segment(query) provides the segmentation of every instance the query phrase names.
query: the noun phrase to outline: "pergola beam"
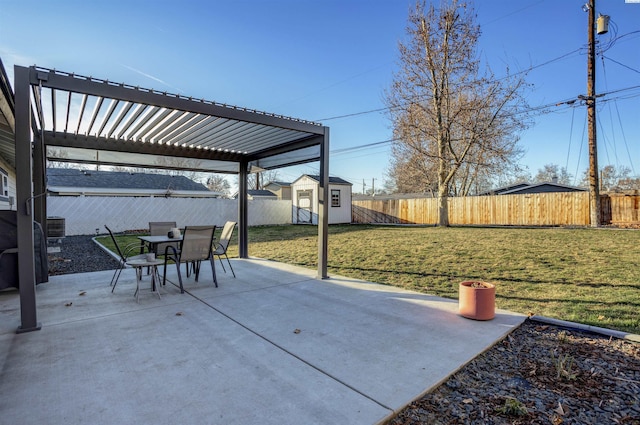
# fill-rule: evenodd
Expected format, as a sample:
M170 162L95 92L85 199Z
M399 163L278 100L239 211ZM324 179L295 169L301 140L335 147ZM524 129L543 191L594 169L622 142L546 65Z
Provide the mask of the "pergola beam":
M267 149L252 154L248 156L249 161L253 161L278 155L314 146L317 146L322 144L324 140L324 135L319 135L315 136L311 136L307 138L284 144L272 149Z
M204 149L190 148L181 146L151 143L133 142L129 140L119 139L110 139L102 137L69 134L61 135L49 131L45 131L44 134L45 145L56 147L67 147L91 150L98 150L168 156L197 159L217 160L224 161L238 162L246 156L239 153L219 151Z
M115 99L185 111L214 116L227 119L284 128L304 132L322 134L322 127L310 122L289 119L274 115L223 105L175 95L142 89L131 86L81 77L70 74L66 76L54 70L41 70L34 67L29 67L29 81L32 85L61 90L86 94L106 98Z

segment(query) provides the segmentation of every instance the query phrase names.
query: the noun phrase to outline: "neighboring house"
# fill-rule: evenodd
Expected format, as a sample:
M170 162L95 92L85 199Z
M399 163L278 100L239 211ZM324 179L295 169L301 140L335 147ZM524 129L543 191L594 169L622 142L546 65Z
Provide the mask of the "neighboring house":
M545 193L564 192L575 192L586 191L586 189L577 187L560 184L556 182L543 182L533 184L521 183L493 190L479 194L479 196L496 195L521 194Z
M291 200L291 183L278 181L273 181L264 186L264 188L272 192L276 195L278 200Z
M15 153L15 145L14 136L15 128L14 99L12 90L2 62L0 60L0 210L16 210L16 194Z
M318 224L318 214L319 206L318 202L319 182L319 176L305 174L297 179L291 184L292 198L292 224ZM337 177L329 177L328 223L330 224L351 223L352 184L347 181Z
M434 196L430 193L421 192L423 193L404 193L382 194L378 193L374 195L356 194L358 193L352 195L353 201L381 200L388 200L411 199L418 199L433 198Z
M484 192L478 194L478 196L497 195L506 192L523 188L530 186L530 184L525 182L520 182L522 183L518 183L503 187Z
M247 199L250 200L262 199L271 200L276 200L279 198L274 193L268 190L247 190ZM237 192L233 195L233 199L237 199L238 194Z
M175 176L158 174L69 169L63 168L47 168L47 188L50 195L55 196L122 196L155 197L220 197L222 193L209 191L207 187L184 176Z

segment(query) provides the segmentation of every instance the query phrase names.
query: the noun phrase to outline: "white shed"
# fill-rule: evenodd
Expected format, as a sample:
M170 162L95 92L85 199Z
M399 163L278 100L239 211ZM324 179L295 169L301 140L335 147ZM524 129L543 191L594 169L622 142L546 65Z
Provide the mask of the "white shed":
M318 213L319 209L318 198L319 184L320 180L318 175L305 175L300 177L291 184L292 204L292 224L318 224ZM329 193L328 220L329 224L351 223L352 184L347 181L337 177L329 177Z

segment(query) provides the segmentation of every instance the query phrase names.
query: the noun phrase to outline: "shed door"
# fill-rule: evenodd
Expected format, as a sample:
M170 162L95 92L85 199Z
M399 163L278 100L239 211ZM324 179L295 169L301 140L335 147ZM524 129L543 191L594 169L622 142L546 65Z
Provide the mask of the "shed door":
M297 198L297 207L296 211L297 215L297 223L312 223L312 190L298 190L296 194Z

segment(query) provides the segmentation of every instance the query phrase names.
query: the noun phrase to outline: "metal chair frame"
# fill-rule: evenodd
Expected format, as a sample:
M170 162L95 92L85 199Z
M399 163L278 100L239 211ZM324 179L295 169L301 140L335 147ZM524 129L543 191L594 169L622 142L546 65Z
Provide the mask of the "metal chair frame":
M166 236L171 229L177 227L177 223L175 222L149 222L149 232L151 236ZM163 255L166 247L172 244L176 246L179 244L168 242L170 243L157 244L154 252L156 256Z
M140 245L136 243L129 244L122 249L118 244L116 239L111 229L106 225L105 226L114 244L117 253L119 257L119 264L112 277L110 284L112 287L112 294L114 291L118 280L122 271L127 265L127 261L138 260L142 260L146 259L146 254L140 254L129 256L130 253L140 249Z
M191 262L194 266L195 281L198 282L201 261L209 260L211 266L214 284L218 287L212 248L214 234L216 226L188 226L184 228L183 238L178 249L173 246L167 246L164 255L163 278L163 285L166 285L166 272L168 261L172 260L176 265L181 293L185 293L180 269L180 263L186 263L188 268Z
M214 248L213 255L217 255L219 259L224 272L227 273L222 260L222 255L224 255L232 272L234 278L236 277L228 256L227 253L228 246L232 237L237 222L227 221L224 226L220 238L218 242L214 242Z

